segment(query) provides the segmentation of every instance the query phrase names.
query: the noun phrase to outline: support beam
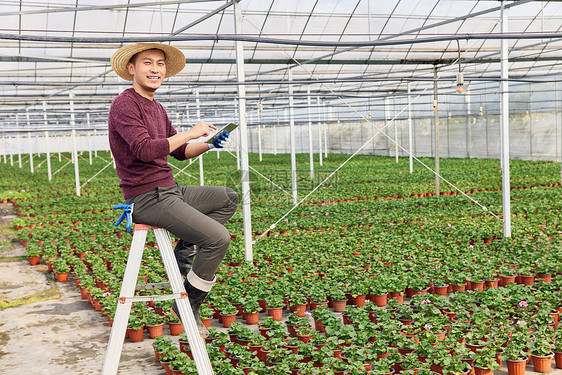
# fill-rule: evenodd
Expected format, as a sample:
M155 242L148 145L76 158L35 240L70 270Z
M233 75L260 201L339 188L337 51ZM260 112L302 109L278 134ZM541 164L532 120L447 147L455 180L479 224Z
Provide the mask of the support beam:
M246 119L246 91L245 80L244 57L243 45L241 41L236 41L235 45L236 49L236 58L237 62L236 67L238 83L239 111L238 110L241 157L242 202L244 231L245 261L253 262L252 238L251 215L250 183L249 176L248 139ZM241 4L237 1L234 5L235 29L236 34L242 34L242 26Z
M79 167L77 151L77 137L75 128L76 124L75 119L74 100L74 95L70 90L69 94L70 116L70 124L72 128L72 157L74 162L75 176L76 195L80 197L80 186L79 171Z
M289 83L288 87L289 93L289 116L290 138L291 171L292 193L293 204L297 204L298 200L297 187L296 158L295 132L294 113L294 93L293 86L291 83L293 79L292 74L291 68L287 68L288 78Z
M435 134L435 190L436 197L440 195L439 159L439 125L438 102L438 96L437 73L437 66L434 66L434 99L433 104L434 108Z
M411 95L411 90L410 83L408 83L407 86L408 98L407 96L408 104L408 134L409 142L408 140L409 146L408 144L409 150L409 169L410 173L413 173L413 144L412 125L411 106L412 108Z
M312 127L311 108L311 104L310 89L311 88L307 87L307 93L308 127L309 149L309 153L310 175L310 179L314 181L314 162L313 154L312 131Z
M323 167L323 161L322 148L323 150L322 143L322 122L320 121L321 105L320 97L318 95L316 100L317 104L317 114L318 130L318 134L319 154L319 165Z
M509 85L508 80L509 76L508 57L508 41L502 38L501 45L501 70L502 80L500 84L501 107L500 123L502 131L501 137L502 146L502 185L503 207L503 225L504 237L511 237L511 218L510 195L510 185L509 134ZM501 25L502 33L508 33L508 12L504 5L504 0L501 4L502 9L501 14Z
M199 166L200 182L200 186L204 186L204 175L203 158L203 154L202 154L198 156ZM195 89L196 101L196 119L198 123L201 119L200 106L199 89Z

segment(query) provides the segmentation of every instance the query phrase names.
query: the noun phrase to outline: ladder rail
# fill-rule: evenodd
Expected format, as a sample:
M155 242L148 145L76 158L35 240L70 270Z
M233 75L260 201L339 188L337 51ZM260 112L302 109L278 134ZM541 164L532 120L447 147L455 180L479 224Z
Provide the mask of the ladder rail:
M142 224L136 224L119 298L102 370L102 375L113 375L117 374L132 304L136 301L143 301L149 299L170 299L170 296L148 296L138 297L134 295L136 289L146 289L136 285L140 268L145 243L149 226ZM200 337L183 282L174 254L169 234L164 228L152 227L154 232L173 294L171 296L176 298L181 320L193 354L198 373L202 375L214 375L205 345L204 339Z
M195 319L188 298L182 298L176 300L181 320L193 354L195 363L199 374L204 375L213 375L213 372L206 348L204 339L200 337ZM174 254L168 232L163 228L153 228L162 257L163 262L171 285L173 293L185 293L183 278L180 273Z
M130 312L133 302L129 300L124 303L118 303L111 332L102 370L102 375L110 375L117 374L117 371L120 359ZM147 234L147 229L134 230L132 242L122 283L120 292L120 296L133 296L134 294L142 259L143 249Z

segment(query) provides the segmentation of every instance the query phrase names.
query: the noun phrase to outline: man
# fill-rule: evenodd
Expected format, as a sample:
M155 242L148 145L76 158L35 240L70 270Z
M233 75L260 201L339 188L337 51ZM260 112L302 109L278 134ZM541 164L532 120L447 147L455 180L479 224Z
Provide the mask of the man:
M208 332L202 323L198 309L215 282L215 273L228 249L230 241L230 234L223 224L230 219L237 209L238 196L232 189L221 187L179 186L174 180L171 168L166 161L169 154L180 161L195 157L215 147L221 147L228 134L211 145L204 142L192 143L188 141L209 135L216 127L209 123L200 121L188 131L177 133L163 108L154 98L155 93L162 83L163 79L179 73L185 66L185 57L179 49L169 45L157 43L138 43L122 47L112 55L111 64L114 71L122 78L133 82L133 86L116 97L111 105L108 122L110 147L115 160L116 170L126 203L134 205L133 222L158 226L166 229L180 239L174 251L181 271L186 277L184 284L201 335L206 336ZM171 310L178 316L176 303Z

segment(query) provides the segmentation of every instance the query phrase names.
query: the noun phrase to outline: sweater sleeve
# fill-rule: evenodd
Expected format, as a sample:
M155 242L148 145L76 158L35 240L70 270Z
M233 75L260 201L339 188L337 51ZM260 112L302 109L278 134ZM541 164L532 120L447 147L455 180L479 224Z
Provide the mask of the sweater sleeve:
M187 159L185 155L185 150L187 146L187 142L170 153L171 156L178 160L185 160ZM168 137L175 135L177 132L173 127L171 122L168 117L167 119Z
M112 119L115 129L129 146L132 152L136 157L144 162L150 162L160 158L165 158L169 153L169 143L166 138L160 139L153 139L150 135L147 126L141 117L141 112L136 103L122 100L119 98L114 101L111 111Z

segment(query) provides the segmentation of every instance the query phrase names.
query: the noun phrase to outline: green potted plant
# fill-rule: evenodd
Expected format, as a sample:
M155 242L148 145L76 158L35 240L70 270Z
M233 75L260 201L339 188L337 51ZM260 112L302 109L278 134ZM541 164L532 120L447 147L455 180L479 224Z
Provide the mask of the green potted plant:
M554 355L553 351L554 343L554 330L549 326L542 326L535 332L535 336L531 344L530 350L534 368L536 372L542 373L546 373L550 372L552 359Z
M496 358L496 349L491 345L479 349L474 353L476 353L473 365L477 375L489 375L493 374L493 372L501 367Z

